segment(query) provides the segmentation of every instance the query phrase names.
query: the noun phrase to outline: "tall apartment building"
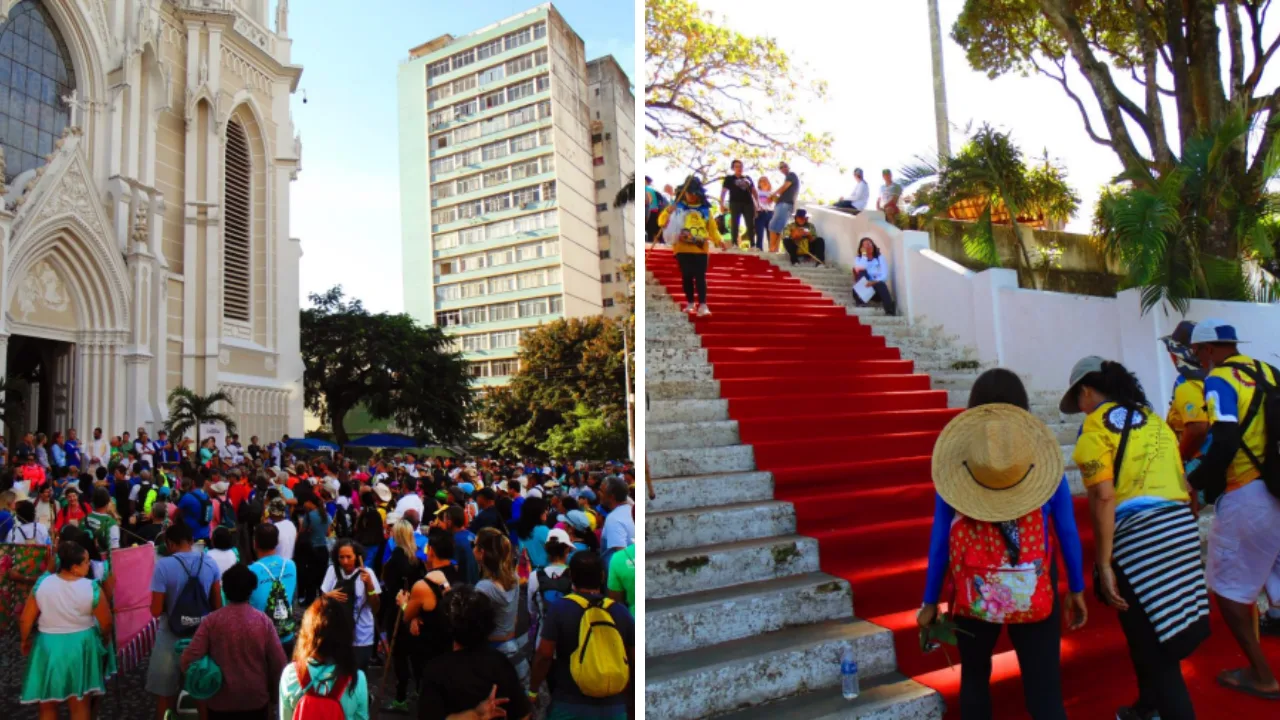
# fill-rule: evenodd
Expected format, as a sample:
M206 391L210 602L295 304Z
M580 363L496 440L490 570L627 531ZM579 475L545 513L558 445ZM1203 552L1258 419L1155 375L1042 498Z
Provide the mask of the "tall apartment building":
M412 50L399 72L400 152L403 273L406 311L418 321L443 326L456 336L478 386L503 384L516 367L521 334L549 320L601 314L603 297L597 224L597 192L593 162L584 43L551 4L544 4L463 36L443 35Z
M634 151L635 143L634 96L630 81L612 55L594 59L587 64L588 84L588 99L591 116L590 124L597 207L597 226L604 314L611 317L626 315L626 303L621 301L628 291L628 283L619 267L635 256L635 205L619 208L613 207L617 192L631 179L635 171Z

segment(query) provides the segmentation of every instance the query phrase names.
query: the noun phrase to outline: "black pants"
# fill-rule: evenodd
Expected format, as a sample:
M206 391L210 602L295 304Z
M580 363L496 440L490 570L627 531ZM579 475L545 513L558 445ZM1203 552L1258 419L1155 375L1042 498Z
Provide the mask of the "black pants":
M740 228L744 226L749 235L754 231L755 221L755 208L753 204L749 203L744 204L730 203L729 210L730 215L731 245L736 248L740 238Z
M709 256L703 253L676 253L676 259L682 274L682 284L687 303L692 306L695 302L706 304L707 288L706 278Z
M312 546L305 544L296 544L295 549L295 560L297 560L299 580L297 594L303 607L309 606L320 594L320 588L327 570L329 557L326 546Z
M1024 690L1024 700L1027 713L1034 720L1067 720L1061 686L1060 639L1061 635L1061 607L1056 597L1050 618L1037 623L999 625L965 617L956 617L956 622L961 632L956 635L962 670L960 694L961 720L990 720L993 715L990 693L993 651L1002 631L1007 628L1018 659ZM1002 708L1002 715L1007 714L1008 708Z
M410 682L417 688L422 680L426 657L424 648L420 638L412 636L407 622L402 621L396 639L392 657L396 678L396 701L406 701ZM387 630L392 631L393 626Z
M820 261L825 263L825 243L824 238L811 238L808 243L809 253L811 255ZM792 265L796 265L800 258L796 243L789 238L784 238L783 243L784 248L788 254Z
M860 213L859 209L855 208L853 204L847 200L841 199L832 207L853 215L856 215Z
M1127 641L1138 684L1138 708L1148 711L1157 710L1163 720L1194 720L1195 712L1180 667L1179 659L1165 652L1150 620L1141 607L1135 592L1119 567L1113 565L1120 595L1128 603L1130 610L1119 613L1119 619Z
M886 283L882 281L872 282L868 278L868 282L875 294L875 298L880 302L886 314L891 316L896 315L896 304ZM855 305L862 307L867 305L856 293L851 291ZM868 277L864 270L859 270L855 276L855 285L858 280Z
M658 222L659 212L649 212L646 217L646 240L651 242L662 243L661 229Z

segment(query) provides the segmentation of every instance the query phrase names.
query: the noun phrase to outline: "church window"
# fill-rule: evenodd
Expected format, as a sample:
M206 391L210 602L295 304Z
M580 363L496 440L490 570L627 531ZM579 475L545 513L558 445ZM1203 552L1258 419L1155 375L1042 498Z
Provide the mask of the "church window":
M224 291L223 311L226 318L243 322L250 322L251 292L251 160L247 136L240 123L233 121L227 124L224 171L225 176L224 275L223 279Z
M72 95L76 87L74 71L66 45L54 22L39 1L23 0L10 9L8 21L0 29L0 98L0 141L3 145L7 161L4 180L9 183L22 172L44 165L44 156L52 152L55 141L69 122L69 108L62 98Z

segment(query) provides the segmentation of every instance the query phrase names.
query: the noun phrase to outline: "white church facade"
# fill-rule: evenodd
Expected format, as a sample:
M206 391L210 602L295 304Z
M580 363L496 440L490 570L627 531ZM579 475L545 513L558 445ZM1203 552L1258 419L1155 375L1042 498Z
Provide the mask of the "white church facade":
M0 231L0 374L21 391L25 404L6 422L8 432L77 429L83 439L99 426L107 436L144 427L154 433L166 420L168 392L180 385L204 394L221 388L232 397L241 435L271 439L303 433L302 363L299 348L299 242L289 236L289 188L300 167L301 143L295 136L288 103L303 70L290 62L287 0L268 19L268 0L0 0L0 148L4 165Z

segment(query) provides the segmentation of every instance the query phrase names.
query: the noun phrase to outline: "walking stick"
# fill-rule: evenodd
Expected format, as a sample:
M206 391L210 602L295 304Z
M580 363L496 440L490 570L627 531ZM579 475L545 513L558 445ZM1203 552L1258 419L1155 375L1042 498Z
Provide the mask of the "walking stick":
M805 252L804 254L809 257L813 259L818 265L822 267L826 267L825 263L817 258L809 252Z
M394 664L392 659L394 655L394 650L399 628L403 617L403 609L398 608L396 620L388 650L387 662L384 666L384 669L377 697L378 699L378 708L375 714L375 718L381 718L382 705L384 698L385 687L389 673L387 671L389 668L394 673Z

